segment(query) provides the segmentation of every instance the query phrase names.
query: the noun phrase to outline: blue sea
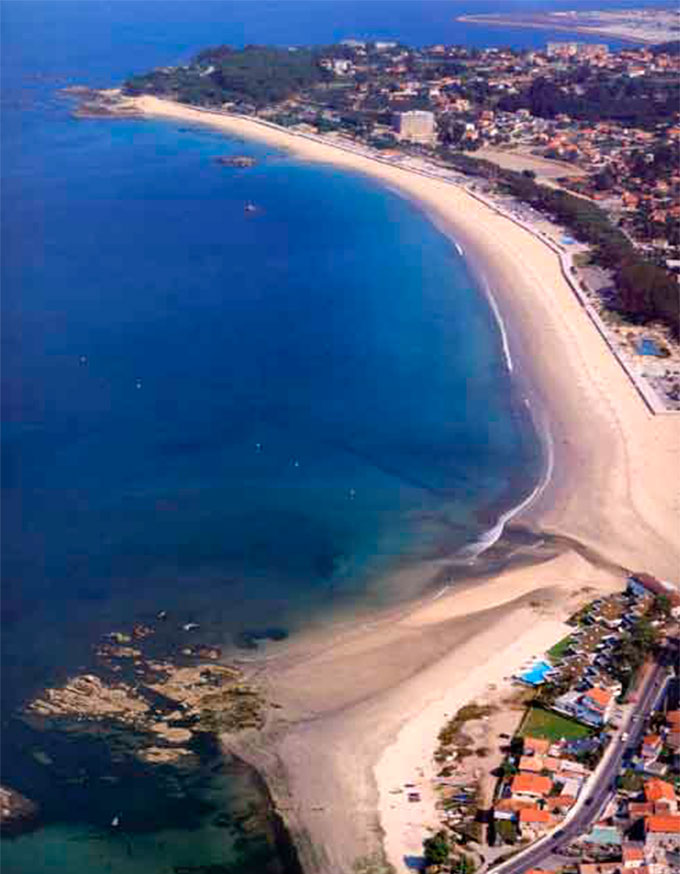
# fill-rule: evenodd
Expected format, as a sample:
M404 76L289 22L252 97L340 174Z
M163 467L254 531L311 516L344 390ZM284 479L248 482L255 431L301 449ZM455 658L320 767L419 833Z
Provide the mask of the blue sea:
M414 206L366 178L303 162L265 146L174 124L133 120L75 120L62 88L70 84L113 85L132 72L183 60L208 43L320 44L348 37L397 38L412 44L542 45L553 33L464 26L453 20L459 13L507 10L503 2L311 2L184 2L5 1L2 5L2 532L3 780L42 804L42 829L2 844L3 872L170 872L221 864L223 872L290 870L266 807L266 792L253 772L206 749L201 769L177 786L166 776L115 765L105 743L31 733L13 714L31 692L90 665L92 645L105 633L167 611L174 623L199 622L208 639L227 648L254 630L275 627L290 635L319 622L414 596L394 589L390 571L435 556L454 556L534 488L542 466L540 444L508 373L497 323L471 271L452 245ZM248 170L218 166L215 157L246 153L258 162ZM234 824L250 817L246 831L219 825L220 813ZM120 811L127 828L111 833L111 815Z

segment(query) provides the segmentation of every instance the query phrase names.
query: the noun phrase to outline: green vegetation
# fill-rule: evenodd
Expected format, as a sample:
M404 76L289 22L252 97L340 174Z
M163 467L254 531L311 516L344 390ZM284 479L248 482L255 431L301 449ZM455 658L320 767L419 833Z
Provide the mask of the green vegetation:
M473 859L465 854L462 854L456 858L451 866L451 874L473 874L476 867Z
M548 650L547 654L553 662L559 662L567 651L572 641L572 636L568 635L557 643L551 648Z
M528 709L520 729L520 735L557 740L564 737L570 740L583 738L590 735L590 730L576 721L537 706L533 706Z
M439 152L450 166L463 172L497 181L502 189L516 198L554 217L555 221L569 229L574 236L592 247L594 262L613 272L617 295L612 307L632 322L639 323L660 320L669 326L676 336L680 336L680 298L677 280L666 271L641 255L623 232L611 223L605 211L592 202L564 191L543 186L521 173L501 168L490 162L444 149Z
M428 838L423 842L424 856L427 865L440 865L444 864L449 860L451 848L450 842L445 832L441 830L433 836Z
M248 46L240 50L226 46L204 49L186 66L156 69L146 74L134 76L124 83L124 92L133 95L147 93L201 106L218 106L226 102L251 104L254 108L279 102L304 89L332 79L332 75L320 67L317 53L310 49L287 49L257 46Z
M617 785L619 789L632 793L637 793L641 791L643 787L645 778L643 774L631 770L627 770L622 775L617 776Z
M677 83L671 78L645 77L635 80L625 75L600 79L591 78L585 84L578 79L588 75L587 71L577 68L555 77L538 77L521 94L506 96L499 101L498 108L512 113L524 107L535 116L552 119L559 115L566 115L572 118L590 121L612 120L635 127L650 128L661 122L670 120L677 111Z
M518 838L518 832L516 824L510 820L498 820L495 826L496 832L505 844L515 844Z
M616 652L613 669L614 675L622 683L622 698L633 685L638 672L647 658L654 652L658 642L659 634L646 616L641 616L629 632L622 635L619 640Z
M465 706L458 711L440 731L438 737L441 746L446 746L450 745L458 739L459 733L466 722L470 721L479 720L495 712L496 707L488 705L477 705L473 703Z

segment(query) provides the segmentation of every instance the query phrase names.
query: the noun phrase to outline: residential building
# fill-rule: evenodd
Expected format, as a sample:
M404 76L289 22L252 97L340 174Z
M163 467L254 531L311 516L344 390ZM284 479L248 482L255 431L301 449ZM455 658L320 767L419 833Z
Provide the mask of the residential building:
M548 811L535 808L527 808L520 811L519 816L519 826L521 834L525 838L535 839L545 832L553 823L553 817Z
M533 774L518 774L513 779L511 786L512 796L518 798L540 799L548 795L551 789L553 784L551 779L547 777Z
M671 784L659 779L653 779L646 781L644 788L646 802L654 804L654 814L676 814L678 810L678 804L674 788Z
M523 750L525 755L546 755L550 748L550 743L547 739L534 738L526 735L523 740Z
M665 816L655 815L645 819L645 846L647 851L661 849L674 852L680 852L680 815Z

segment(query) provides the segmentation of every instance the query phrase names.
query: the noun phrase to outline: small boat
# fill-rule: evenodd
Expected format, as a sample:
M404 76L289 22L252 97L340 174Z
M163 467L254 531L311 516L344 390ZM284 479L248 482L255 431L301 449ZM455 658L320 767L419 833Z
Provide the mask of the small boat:
M111 827L118 827L120 823L120 818L117 814L112 820L111 823Z
M198 623L194 622L188 622L182 626L183 630L188 632L199 628L200 627Z
M254 203L249 202L245 204L244 211L248 213L251 213L256 211L256 207Z

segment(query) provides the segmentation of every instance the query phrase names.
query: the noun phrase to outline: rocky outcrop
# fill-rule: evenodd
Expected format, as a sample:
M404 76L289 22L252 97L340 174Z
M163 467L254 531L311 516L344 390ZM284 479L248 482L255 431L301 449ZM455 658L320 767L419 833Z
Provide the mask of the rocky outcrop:
M38 806L20 793L8 787L0 786L0 832L4 835L16 835L34 826L38 816Z
M74 118L94 118L141 117L142 115L133 101L123 95L119 89L108 89L100 90L74 85L62 90L66 96L74 96L79 98L79 102L72 114Z
M123 683L108 685L92 673L72 677L63 687L46 689L43 694L28 704L26 711L37 716L49 718L71 716L93 719L112 718L128 724L135 724L148 715L150 707L131 686Z
M138 758L152 764L175 764L192 755L192 745L198 732L235 732L247 728L260 728L264 721L264 703L261 695L244 681L238 669L215 663L221 654L219 648L199 643L180 650L184 657L211 659L212 663L199 662L192 665L179 665L168 659L145 658L142 642L155 632L150 626L136 625L130 633L118 631L106 635L106 642L94 648L105 675L87 673L71 677L61 686L46 689L23 708L23 718L35 727L85 732L92 728L133 729L136 740L129 747Z
M243 168L249 168L253 166L257 163L255 159L249 156L219 156L214 159L217 164L224 166Z

